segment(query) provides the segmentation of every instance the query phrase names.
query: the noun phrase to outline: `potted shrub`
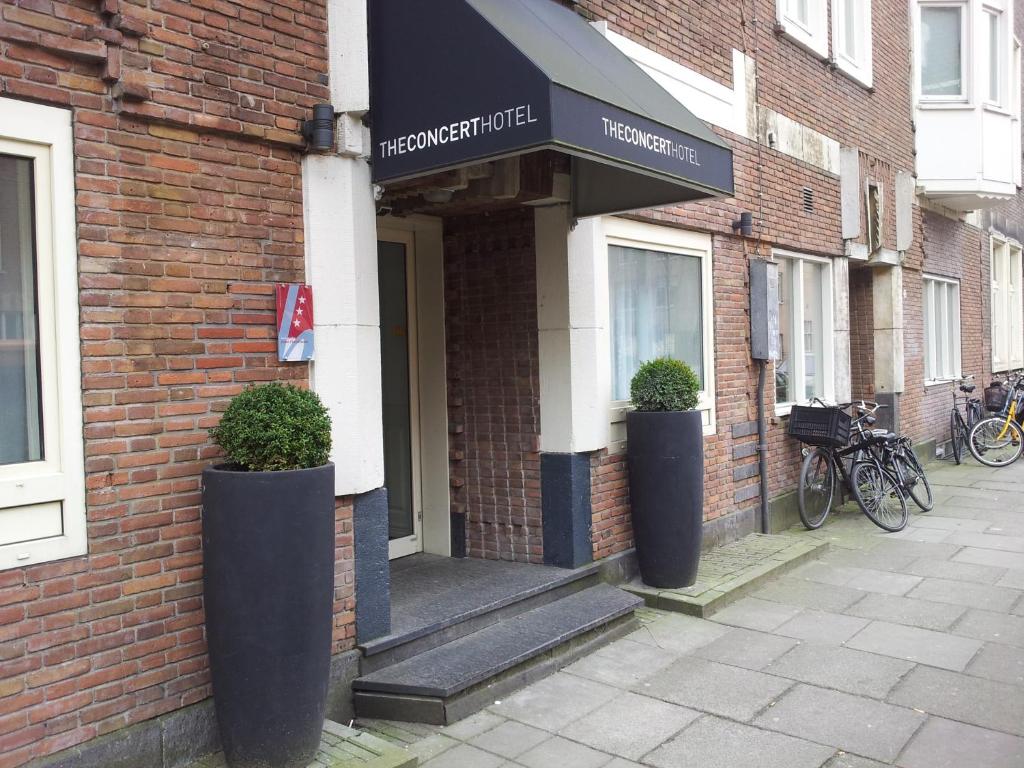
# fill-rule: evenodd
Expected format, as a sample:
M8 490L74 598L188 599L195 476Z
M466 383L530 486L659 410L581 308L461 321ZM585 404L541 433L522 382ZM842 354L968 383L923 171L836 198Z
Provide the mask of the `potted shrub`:
M204 605L215 709L226 759L230 768L305 768L316 754L324 722L332 637L335 536L334 466L328 460L331 442L329 415L316 394L290 385L268 384L247 389L235 397L210 435L226 454L226 461L203 472Z
M701 415L696 409L700 384L692 369L683 362L668 358L659 358L643 364L632 379L630 391L633 410L627 414L627 445L631 515L640 573L644 583L652 587L673 588L689 586L695 583L703 533L703 428Z

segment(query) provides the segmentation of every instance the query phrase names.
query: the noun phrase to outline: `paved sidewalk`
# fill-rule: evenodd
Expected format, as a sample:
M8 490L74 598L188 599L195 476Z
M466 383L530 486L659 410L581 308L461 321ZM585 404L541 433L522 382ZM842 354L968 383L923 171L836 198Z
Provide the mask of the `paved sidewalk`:
M1004 469L936 464L928 467L938 501L932 513L914 516L905 532L885 535L858 512L843 512L818 533L794 531L792 536L824 536L832 546L824 556L774 580L706 620L645 609L642 629L474 716L447 728L375 723L394 740L407 741L425 768L637 768L876 768L887 764L911 768L1021 768L1024 764L1024 463Z

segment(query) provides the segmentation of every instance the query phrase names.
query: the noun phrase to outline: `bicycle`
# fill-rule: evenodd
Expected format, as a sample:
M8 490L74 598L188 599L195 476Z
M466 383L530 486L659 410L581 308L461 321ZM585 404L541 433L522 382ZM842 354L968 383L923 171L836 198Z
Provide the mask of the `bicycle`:
M982 401L978 398L970 396L976 390L976 385L967 383L974 375L958 379L958 388L964 395L962 399L966 416L966 421L961 413L960 406L961 399L957 395L956 391L953 392L953 407L950 414L950 426L951 450L956 464L960 466L963 448L967 443L970 430L983 418Z
M924 513L934 508L933 493L923 467L913 449L912 443L909 437L899 436L886 430L873 430L873 434L884 438L885 442L881 443L873 449L879 451L883 466L893 474L902 489Z
M789 434L814 447L806 452L800 475L798 506L801 521L808 530L822 527L832 507L838 478L850 493L861 510L871 521L887 532L897 532L905 528L909 518L906 496L899 479L883 465L880 451L872 450L888 441L888 433L883 436L866 429L874 422L875 414L882 406L864 401L830 406L815 398L822 408L811 406L794 406L791 412ZM845 410L853 406L859 415L854 419ZM852 431L854 440L849 443Z
M985 390L986 405L998 414L980 420L969 432L967 444L972 456L983 465L997 468L1007 466L1019 459L1024 449L1024 432L1017 421L1024 405L1024 377L1015 376L1012 385L1009 380L1003 385L995 383Z

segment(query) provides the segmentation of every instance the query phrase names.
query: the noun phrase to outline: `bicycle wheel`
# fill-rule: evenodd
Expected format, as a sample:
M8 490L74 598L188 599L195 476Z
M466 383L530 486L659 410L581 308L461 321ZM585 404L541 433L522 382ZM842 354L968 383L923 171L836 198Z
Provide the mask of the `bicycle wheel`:
M972 456L982 464L992 467L1001 467L1009 465L1018 459L1024 451L1024 433L1016 422L1007 420L1003 415L980 420L969 433L967 444Z
M951 413L950 420L951 450L956 464L960 465L963 446L964 436L961 428L962 420L958 412L955 408Z
M801 469L798 499L799 513L801 521L808 530L820 528L829 513L834 495L835 485L835 471L830 453L822 447L815 447L805 458Z
M921 510L926 512L931 510L934 506L934 501L931 487L924 470L911 448L906 448L896 456L895 461L899 462L902 473L906 481L905 489L907 493Z
M878 526L889 532L897 532L905 528L909 519L909 512L904 494L895 478L873 461L857 462L854 467L851 479L851 487L854 497L864 514Z

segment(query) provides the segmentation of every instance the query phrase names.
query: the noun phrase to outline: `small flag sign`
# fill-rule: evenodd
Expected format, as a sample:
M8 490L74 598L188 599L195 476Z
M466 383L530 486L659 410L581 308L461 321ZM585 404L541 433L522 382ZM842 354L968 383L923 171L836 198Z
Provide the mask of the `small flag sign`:
M311 286L306 285L277 284L276 289L276 299L278 334L278 352L279 362L299 362L311 360L314 356L313 307Z

